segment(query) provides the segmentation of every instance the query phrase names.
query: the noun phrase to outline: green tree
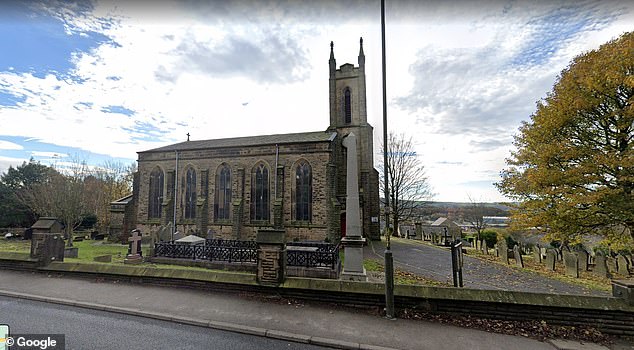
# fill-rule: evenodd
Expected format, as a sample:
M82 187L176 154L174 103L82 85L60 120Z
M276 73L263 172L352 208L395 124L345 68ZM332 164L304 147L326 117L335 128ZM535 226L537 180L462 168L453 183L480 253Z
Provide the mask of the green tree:
M523 123L514 142L517 149L507 161L508 168L501 173L502 179L497 185L502 193L520 202L519 207L513 211L513 224L516 228L541 227L548 231L549 238L575 243L583 233L617 229L634 236L634 156L633 152L634 124L634 33L630 32L603 45L598 49L577 56L561 74L547 97L537 103L537 108L530 121Z
M20 165L16 167L9 167L6 173L0 175L0 227L28 227L32 225L37 218L37 213L21 200L21 196L26 189L47 179L52 169L35 161L31 158L28 163L24 162Z

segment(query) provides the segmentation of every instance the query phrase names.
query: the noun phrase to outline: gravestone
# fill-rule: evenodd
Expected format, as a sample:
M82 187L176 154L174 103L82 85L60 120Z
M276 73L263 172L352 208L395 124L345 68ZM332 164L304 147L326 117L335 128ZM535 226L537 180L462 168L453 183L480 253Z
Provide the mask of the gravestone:
M541 249L538 244L533 249L533 255L535 263L542 263L542 260Z
M629 276L629 262L626 257L620 254L617 257L617 272L622 275L627 276Z
M521 252L520 246L516 244L513 248L513 250L514 258L516 262L516 266L522 268L524 267L523 260Z
M608 268L608 273L611 274L617 273L617 262L615 258L610 256L607 256L606 259L606 264Z
M423 240L424 233L422 229L422 223L418 222L416 222L415 225L415 235L414 239L419 240Z
M37 259L40 264L45 266L54 261L64 261L64 248L65 244L61 233L34 233L32 234L30 256L33 258Z
M186 236L184 234L179 232L180 231L176 231L175 233L174 231L173 237L173 241L179 240L180 239Z
M67 258L77 258L78 256L78 248L76 247L65 247L64 250L64 257Z
M206 239L214 239L214 238L216 234L215 230L211 229L208 229L206 236Z
M142 236L141 238L140 230L134 229L131 236L127 239L130 242L129 251L124 260L124 264L138 264L142 262L141 249L141 242Z
M498 242L497 247L498 245L498 255L502 261L503 262L507 264L509 263L508 260L508 248L506 242L507 241L503 239Z
M93 260L96 262L106 262L108 263L112 261L112 255L108 255L103 255L94 257Z
M577 252L578 259L579 263L579 267L581 271L587 271L588 269L588 261L589 255L586 251L582 249L582 250Z
M488 255L488 248L487 243L483 238L480 242L481 246L481 251L486 255Z
M606 257L604 256L602 252L598 251L595 256L595 265L593 271L594 274L598 276L606 278L610 278L611 276L608 269Z
M160 227L157 233L158 239L158 241L163 241L167 242L172 241L172 227L171 223L168 224Z
M545 265L547 270L551 271L555 271L555 266L557 258L557 252L553 249L547 249L546 252Z
M577 278L579 277L579 263L577 254L574 253L569 251L564 250L563 253L563 258L565 266L565 275Z

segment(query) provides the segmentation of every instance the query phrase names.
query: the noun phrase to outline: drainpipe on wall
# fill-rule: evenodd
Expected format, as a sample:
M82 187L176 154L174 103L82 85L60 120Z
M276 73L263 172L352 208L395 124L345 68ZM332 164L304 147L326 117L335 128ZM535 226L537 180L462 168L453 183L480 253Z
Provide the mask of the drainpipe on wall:
M276 153L275 164L275 168L274 172L275 172L274 191L274 198L277 199L277 171L279 156L279 147L277 143L276 146Z
M174 239L174 234L176 231L176 226L177 206L178 194L177 190L178 184L178 152L176 149L175 154L175 173L174 194L174 198L173 219L172 238L172 242Z

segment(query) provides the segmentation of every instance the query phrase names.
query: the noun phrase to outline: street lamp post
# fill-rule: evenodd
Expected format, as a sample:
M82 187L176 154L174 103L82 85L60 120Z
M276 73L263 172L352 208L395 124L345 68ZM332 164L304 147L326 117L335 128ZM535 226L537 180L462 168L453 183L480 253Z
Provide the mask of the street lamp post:
M386 79L386 64L385 33L385 0L381 0L381 24L382 46L382 82L383 104L383 118L384 170L384 189L385 205L386 241L387 245L385 253L385 282L386 304L386 318L391 319L395 319L394 304L394 282L393 257L390 248L389 215L389 208L388 169L387 157L388 151L387 114Z

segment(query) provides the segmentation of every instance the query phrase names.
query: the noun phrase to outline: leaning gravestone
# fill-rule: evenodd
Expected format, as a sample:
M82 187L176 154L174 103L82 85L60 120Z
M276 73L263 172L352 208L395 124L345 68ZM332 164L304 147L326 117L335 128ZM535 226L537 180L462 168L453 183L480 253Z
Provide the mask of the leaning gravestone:
M523 268L524 267L522 255L520 246L516 244L513 248L513 250L514 258L516 262L516 266Z
M606 278L610 278L612 276L609 272L606 258L603 254L602 252L598 251L595 256L595 267L594 265L593 273L598 276Z
M541 249L540 249L539 245L536 245L533 249L533 254L535 263L541 263L542 261Z
M586 251L582 249L582 250L577 252L578 259L579 263L579 267L581 271L587 271L588 269L588 261L589 255Z
M615 258L610 256L606 257L606 264L608 268L608 273L610 274L617 273L617 262Z
M577 278L579 277L579 264L578 257L575 253L568 251L564 250L563 253L563 258L565 266L565 275Z
M627 276L629 276L629 262L625 256L619 254L617 257L617 272L622 275Z
M553 249L547 249L546 252L546 256L545 263L547 270L551 271L555 271L555 266L557 258L557 252Z
M484 239L482 240L481 241L481 251L486 255L488 255L488 250L487 243Z
M498 242L498 254L500 258L504 263L508 264L508 249L505 238L504 240L503 238L502 240Z

